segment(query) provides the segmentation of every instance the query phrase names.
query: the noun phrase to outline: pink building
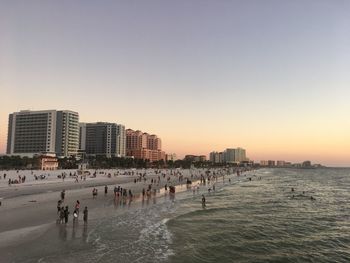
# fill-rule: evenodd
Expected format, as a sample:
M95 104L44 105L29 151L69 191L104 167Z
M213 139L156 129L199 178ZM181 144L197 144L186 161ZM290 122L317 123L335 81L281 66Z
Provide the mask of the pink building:
M136 159L142 159L146 160L147 158L151 162L162 160L165 160L165 153L161 149L161 139L154 135L149 135L148 133L144 133L139 130L135 131L131 129L126 129L126 152L127 156L132 156Z

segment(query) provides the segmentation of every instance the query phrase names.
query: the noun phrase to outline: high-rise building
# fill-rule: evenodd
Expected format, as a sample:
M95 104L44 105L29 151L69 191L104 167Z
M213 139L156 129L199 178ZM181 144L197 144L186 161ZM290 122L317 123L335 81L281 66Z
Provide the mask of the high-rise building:
M239 163L244 162L248 160L246 156L246 150L242 148L227 148L226 150L222 152L218 152L214 151L209 154L210 158L210 161L214 163Z
M172 154L166 154L165 159L166 157L166 161L176 161L177 159L177 157L175 153L170 153Z
M81 152L85 152L86 148L86 123L79 123L79 151Z
M223 161L226 163L233 163L237 162L236 159L236 149L230 148L229 148L225 150L223 154Z
M247 161L246 152L246 150L242 148L239 147L235 149L235 162L242 162Z
M266 160L261 160L260 162L260 166L261 166L265 167L269 165L268 161Z
M280 167L284 167L286 162L282 160L277 160L277 166Z
M32 156L38 154L55 154L64 157L72 156L77 154L79 137L78 122L79 117L77 112L69 111L42 110L44 111L22 111L9 114L7 149L7 154L25 156Z
M125 157L126 153L126 141L125 126L120 124L103 122L99 122L95 123L80 123L80 150L83 151L88 155L104 155L108 157Z
M149 135L148 133L144 133L139 130L135 131L131 129L126 129L126 152L127 156L131 156L137 159L149 160L152 162L161 160L165 160L165 153L161 149L161 140L158 136L154 135Z
M224 161L224 154L225 153L221 152L214 151L209 154L209 158L210 162L215 163L223 163Z
M69 156L73 156L77 155L79 146L79 118L78 113L70 111L57 111L56 132L56 152L57 156L61 156L64 157Z
M268 160L268 166L271 167L275 167L276 162L274 161L276 160Z
M147 148L151 150L161 150L161 139L159 138L155 135L148 135L147 138Z

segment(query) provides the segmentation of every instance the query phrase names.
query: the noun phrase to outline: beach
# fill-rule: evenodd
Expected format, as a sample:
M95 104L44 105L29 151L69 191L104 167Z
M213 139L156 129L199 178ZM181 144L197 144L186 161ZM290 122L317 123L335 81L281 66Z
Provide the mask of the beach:
M70 211L69 222L64 227L68 229L72 227L72 216L75 203L78 199L81 205L78 223L83 225L82 214L83 207L87 206L89 211L89 229L91 230L96 222L115 213L115 208L133 207L135 210L145 204L154 203L168 192L164 189L165 184L169 185L175 185L178 191L186 191L186 180L189 179L197 182L202 176L207 178L206 169L184 170L180 169L168 170L140 169L116 170L90 170L85 179L81 176L76 176L77 170L35 171L1 171L0 191L1 195L0 240L0 249L5 261L12 259L14 252L20 243L24 245L34 240L39 240L46 233L50 233L57 223L57 202L60 198L61 191L65 189L65 197L62 207L68 206ZM132 198L115 197L113 190L115 186L120 186L125 189L131 190L133 194ZM14 180L26 175L26 182L8 185L8 179ZM152 189L149 197L142 198L142 190L148 188L151 183ZM224 169L212 170L212 174L219 176L230 173ZM93 199L92 192L93 187L99 190L97 197ZM108 186L108 194L104 193L104 186ZM45 179L36 180L41 174ZM65 179L59 178L63 174L67 174ZM6 179L3 178L6 173Z
M22 189L15 190L3 185L1 189L2 196L6 196L1 207L0 262L171 262L313 262L347 262L350 257L349 220L349 205L350 169L262 169L243 173L239 176L232 170L211 170L211 175L215 172L219 176L210 182L200 183L200 174L206 174L206 169L184 170L177 170L178 174L173 176L173 183L176 187L175 197L163 188L165 181L161 180L155 194L142 198L141 191L153 179L159 177L155 170L136 171L136 173L147 173L147 182L134 183L134 176L121 174L107 178L106 173L79 183L73 181L40 184L29 186L15 186ZM56 204L64 185L66 192L65 205L68 205L71 212L77 199L81 200L81 212L84 205L89 207L89 222L85 225L80 214L78 221L74 224L71 213L67 224L57 224ZM116 184L131 190L134 194L134 198L114 198L113 188ZM185 178L193 174L193 186L187 187ZM93 199L92 194L93 187L99 188L97 198ZM104 185L110 182L107 196L103 192ZM206 208L201 205L202 195L206 196ZM161 170L160 173L170 174L171 170ZM182 185L179 181L179 173L183 176ZM21 195L19 191L25 191L26 195Z

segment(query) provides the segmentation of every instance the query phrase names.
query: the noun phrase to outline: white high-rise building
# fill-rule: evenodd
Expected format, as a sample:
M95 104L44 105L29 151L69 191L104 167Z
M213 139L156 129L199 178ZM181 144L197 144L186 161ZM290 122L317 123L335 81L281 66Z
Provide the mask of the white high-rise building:
M213 163L223 163L224 161L224 154L225 153L221 152L214 151L209 154L209 160Z
M239 147L235 149L235 162L242 162L247 161L246 154L246 150L242 148Z
M9 114L7 149L7 154L12 155L28 156L30 157L37 154L57 154L55 155L66 157L77 154L79 138L78 121L78 113L70 111L42 110L44 111L22 111Z
M57 111L56 132L56 152L57 156L62 157L74 156L77 155L79 146L79 117L78 113L71 111L66 110L62 111Z
M236 161L236 155L235 155L236 153L235 149L233 149L229 148L225 150L223 156L224 160L222 160L226 163L235 163Z
M226 150L222 152L218 152L214 151L209 154L210 158L210 161L214 163L238 163L242 162L247 161L246 154L246 150L242 148L227 148Z

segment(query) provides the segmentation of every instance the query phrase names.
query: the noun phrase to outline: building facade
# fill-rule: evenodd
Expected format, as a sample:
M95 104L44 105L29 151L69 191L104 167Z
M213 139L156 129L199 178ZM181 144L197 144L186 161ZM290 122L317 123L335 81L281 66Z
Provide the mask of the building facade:
M246 150L242 148L227 148L225 151L221 152L214 151L209 154L209 158L212 163L240 163L245 162L248 160L246 156Z
M78 148L78 122L79 116L77 112L67 111L46 110L42 111L22 111L9 114L7 148L7 154L12 155L28 156L31 157L40 154L55 154L58 156L66 157L76 155Z
M79 152L85 152L86 148L86 123L79 123Z
M126 141L125 126L120 124L103 122L98 122L96 123L79 123L80 131L80 140L79 138L80 151L84 151L88 155L104 155L107 157L126 157Z
M204 155L186 155L184 158L184 160L194 162L205 162L206 160L206 156Z
M78 113L70 111L58 111L56 119L57 119L56 124L56 152L57 156L67 157L68 156L76 156L78 152L79 144L79 117Z
M153 162L161 160L165 160L165 152L163 152L161 148L162 144L161 143L161 139L156 135L151 135L138 130L136 131L127 128L126 133L126 155L132 157L136 159L150 160L150 162Z

